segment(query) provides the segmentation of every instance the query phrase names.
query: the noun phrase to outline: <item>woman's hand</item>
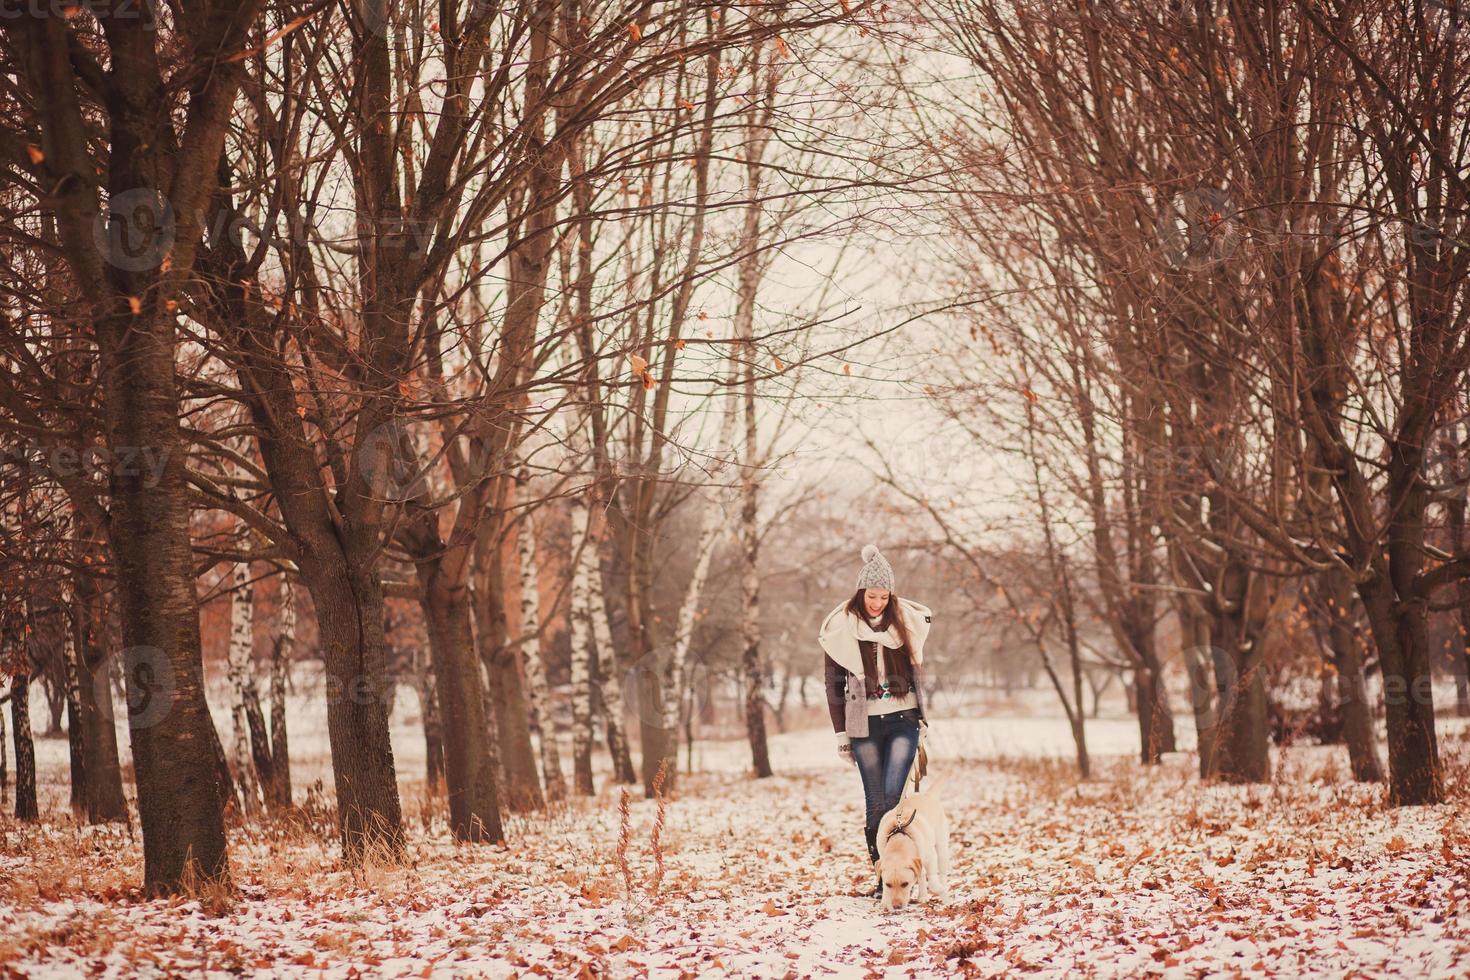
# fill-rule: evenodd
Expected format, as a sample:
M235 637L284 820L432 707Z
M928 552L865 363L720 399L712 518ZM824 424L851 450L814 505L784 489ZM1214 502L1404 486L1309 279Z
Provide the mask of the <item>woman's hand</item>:
M855 764L855 759L852 753L850 738L846 733L837 733L838 745L838 750L840 758L849 763Z

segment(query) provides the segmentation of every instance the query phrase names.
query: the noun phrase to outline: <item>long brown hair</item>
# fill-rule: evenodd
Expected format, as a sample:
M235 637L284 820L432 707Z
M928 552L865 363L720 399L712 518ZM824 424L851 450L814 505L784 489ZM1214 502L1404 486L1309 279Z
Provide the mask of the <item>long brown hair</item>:
M892 627L900 642L900 647L896 649L885 648L874 644L873 657L880 655L884 657L884 671L888 676L899 680L898 692L901 696L912 691L914 684L914 668L908 632L899 607L898 596L890 590L889 600L875 625L868 617L864 600L865 589L857 589L847 604L846 610L856 615L880 633ZM863 657L869 697L876 697L878 692L873 670L877 663L870 663L866 652Z
M865 589L857 589L847 604L846 611L852 613L867 622L877 631L882 632L892 625L904 651L909 652L909 636L899 608L899 596L890 590L889 600L875 625L869 618L865 606Z

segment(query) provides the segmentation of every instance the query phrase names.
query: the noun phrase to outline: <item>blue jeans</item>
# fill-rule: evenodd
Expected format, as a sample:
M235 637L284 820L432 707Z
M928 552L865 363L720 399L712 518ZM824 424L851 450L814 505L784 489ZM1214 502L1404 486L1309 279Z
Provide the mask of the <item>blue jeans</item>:
M865 830L870 857L874 862L879 858L876 843L878 827L883 816L900 802L905 783L916 756L920 733L918 709L907 710L868 717L869 736L850 740L852 754L858 766L864 790L866 818Z

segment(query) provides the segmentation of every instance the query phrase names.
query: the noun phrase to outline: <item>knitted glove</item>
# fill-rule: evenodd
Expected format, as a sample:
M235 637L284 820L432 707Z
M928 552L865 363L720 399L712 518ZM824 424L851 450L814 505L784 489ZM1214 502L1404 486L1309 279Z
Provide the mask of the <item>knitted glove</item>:
M850 738L846 733L837 733L838 747L839 757L846 762L855 764L855 759L852 753Z

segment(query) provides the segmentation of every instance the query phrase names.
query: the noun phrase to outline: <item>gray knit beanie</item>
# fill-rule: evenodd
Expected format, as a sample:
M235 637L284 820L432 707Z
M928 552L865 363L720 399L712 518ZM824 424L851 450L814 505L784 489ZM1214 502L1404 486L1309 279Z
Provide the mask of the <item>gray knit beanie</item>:
M894 588L894 574L890 565L875 545L868 544L863 547L861 554L864 564L857 580L856 589L877 589L892 592Z

